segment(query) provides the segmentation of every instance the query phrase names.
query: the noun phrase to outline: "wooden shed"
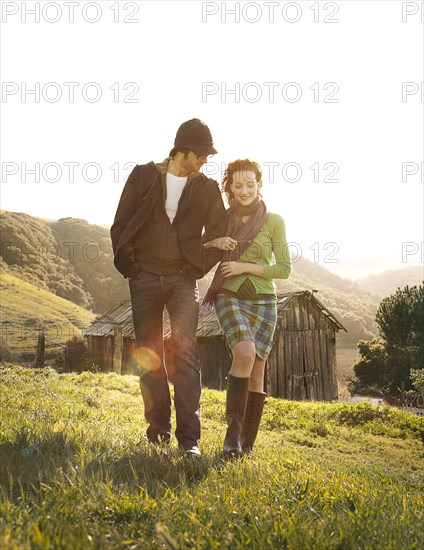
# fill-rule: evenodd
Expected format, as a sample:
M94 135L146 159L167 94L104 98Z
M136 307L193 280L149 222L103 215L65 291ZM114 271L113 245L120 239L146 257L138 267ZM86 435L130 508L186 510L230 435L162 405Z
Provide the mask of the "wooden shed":
M131 374L131 356L136 347L132 318L131 304L130 301L124 301L119 306L103 315L99 316L88 329L83 330L83 333L87 349L87 357L86 362L90 367L93 365L103 372L116 372L120 374Z
M267 393L272 396L295 400L310 400L329 401L337 399L338 395L336 352L336 334L340 329L347 330L336 318L316 297L314 293L307 291L300 291L279 297L277 324L273 346L267 362Z
M310 290L278 295L278 315L273 347L267 362L266 375L266 392L271 396L297 400L321 400L328 401L337 399L336 356L336 334L340 329L347 330ZM114 371L124 374L131 373L131 354L136 348L130 302L124 302L118 307L97 319L92 326L84 331L87 347L88 363L97 365L102 371ZM201 307L197 332L197 338L201 364L203 386L221 390L226 388L225 380L231 364L231 355L226 346L224 337L215 314ZM165 348L165 362L171 381L173 372L169 317L165 311L164 324Z

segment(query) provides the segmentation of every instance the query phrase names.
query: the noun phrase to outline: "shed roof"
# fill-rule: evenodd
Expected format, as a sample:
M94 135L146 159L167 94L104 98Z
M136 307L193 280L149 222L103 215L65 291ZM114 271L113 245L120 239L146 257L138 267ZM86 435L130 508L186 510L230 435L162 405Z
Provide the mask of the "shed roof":
M113 335L115 325L121 325L123 330L123 338L135 338L132 317L131 302L127 299L117 307L98 317L89 328L83 330L84 336L97 336L101 337ZM277 311L280 312L293 300L298 296L304 295L334 324L336 328L346 330L345 328L329 310L318 300L313 292L307 291L299 291L286 294L279 294L277 300ZM208 337L221 335L222 331L216 315L214 311L210 311L201 305L199 315L199 321L196 333L197 337ZM165 309L164 318L164 338L170 337L170 323L167 311Z
M296 296L305 295L321 312L324 315L339 329L343 329L346 333L348 331L329 309L324 306L318 299L313 291L299 291L291 293L278 295L278 304L277 308L278 312L285 308Z

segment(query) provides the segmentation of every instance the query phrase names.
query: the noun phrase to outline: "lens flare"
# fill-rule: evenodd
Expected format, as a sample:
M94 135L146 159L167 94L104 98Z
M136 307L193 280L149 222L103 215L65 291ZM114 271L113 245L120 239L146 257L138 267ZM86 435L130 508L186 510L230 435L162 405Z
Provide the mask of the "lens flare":
M141 377L143 374L154 371L160 368L160 358L154 351L149 348L143 347L139 347L132 352L131 359L131 366L134 373Z

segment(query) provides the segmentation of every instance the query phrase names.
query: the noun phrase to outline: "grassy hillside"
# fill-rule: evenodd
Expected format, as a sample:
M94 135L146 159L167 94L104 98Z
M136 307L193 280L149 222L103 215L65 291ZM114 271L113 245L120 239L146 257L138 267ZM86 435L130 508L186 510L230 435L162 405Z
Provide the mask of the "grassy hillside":
M151 447L142 439L145 428L137 378L130 376L85 373L60 375L51 369L30 370L11 366L0 370L0 405L2 412L0 436L0 547L5 550L19 548L84 550L89 549L208 548L365 549L417 549L422 547L424 514L423 418L386 407L378 409L366 404L352 405L290 402L269 397L255 451L238 461L222 462L220 453L224 432L224 392L203 390L203 413L202 458L195 463L181 455L174 441L169 446Z
M411 266L398 270L392 270L369 276L365 278L359 279L355 282L361 287L382 297L386 297L395 292L398 287L412 286L421 284L424 279L424 266Z
M2 211L0 222L1 255L3 260L8 266L8 270L13 274L26 281L86 308L91 308L93 301L91 295L84 290L84 281L77 274L70 256L76 245L73 241L58 243L48 223L42 220L23 213L15 213Z
M57 221L50 221L20 213L1 211L0 230L2 243L1 256L9 271L20 278L73 302L87 309L92 309L97 313L102 313L129 297L128 284L114 267L112 248L108 230L80 219L64 218Z
M41 328L45 328L47 350L52 353L74 335L81 335L81 329L88 326L95 318L94 314L68 301L8 273L0 273L1 330L1 343L3 359L8 359L7 350L15 357L25 360L27 355L35 352L37 344L38 333Z
M91 297L93 304L93 310L97 313L104 313L124 300L129 299L128 281L116 270L113 261L113 253L109 229L97 225L91 224L84 220L72 218L63 218L50 225L58 245L65 249L64 243L73 243L69 250L69 260L78 276L82 279L84 291Z

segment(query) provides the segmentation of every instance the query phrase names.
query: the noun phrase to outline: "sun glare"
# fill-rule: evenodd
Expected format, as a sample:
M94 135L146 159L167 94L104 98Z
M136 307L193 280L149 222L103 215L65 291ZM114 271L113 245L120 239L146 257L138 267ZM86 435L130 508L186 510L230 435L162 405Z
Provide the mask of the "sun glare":
M149 348L145 347L138 347L132 354L132 368L135 374L142 376L143 374L157 370L160 366L160 358L154 351Z

